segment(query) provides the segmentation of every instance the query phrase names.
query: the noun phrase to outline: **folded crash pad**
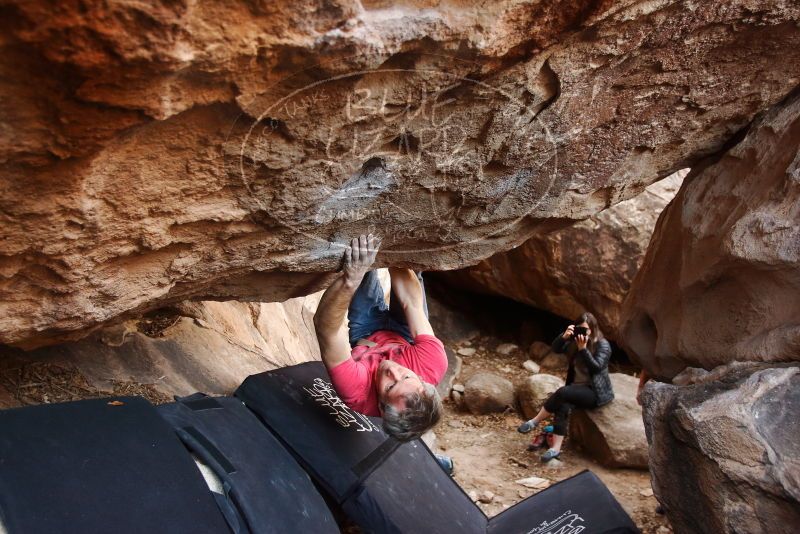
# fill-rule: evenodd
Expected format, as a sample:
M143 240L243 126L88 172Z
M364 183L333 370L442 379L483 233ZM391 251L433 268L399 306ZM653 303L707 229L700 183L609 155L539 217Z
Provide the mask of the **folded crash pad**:
M210 398L200 393L174 403L158 406L158 412L169 422L188 449L213 470L223 485L224 495L220 502L233 531L239 533L280 533L293 532L338 533L339 529L328 507L306 473L284 447L242 403L239 399L227 397Z
M452 479L439 466L432 454L419 439L401 445L381 430L379 421L354 412L341 401L332 388L328 374L322 363L312 362L250 376L235 393L296 456L300 462L324 490L366 531L382 533L418 532L435 533L492 533L571 534L601 532L636 532L633 523L601 482L592 474L587 472L531 497L489 520Z
M490 519L488 533L493 534L524 533L531 534L586 534L615 533L622 534L639 532L634 523L599 478L591 471L584 471L574 476L557 483L513 506Z
M0 514L9 534L48 533L52 532L81 534L105 532L126 533L228 533L229 529L199 471L171 428L145 398L121 397L20 408L0 411Z
M320 362L311 362L248 377L235 393L289 448L300 460L309 473L339 502L358 482L369 456L379 455L384 448L396 446L394 442L387 442L387 435L381 430L379 422L349 409L338 397L332 387L327 372Z

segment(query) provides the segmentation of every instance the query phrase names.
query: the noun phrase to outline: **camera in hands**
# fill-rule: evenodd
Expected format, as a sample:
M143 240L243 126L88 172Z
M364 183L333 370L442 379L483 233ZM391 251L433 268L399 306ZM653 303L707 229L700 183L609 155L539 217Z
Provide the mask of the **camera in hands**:
M576 337L579 335L584 335L584 336L588 335L588 329L585 327L579 326L575 326L573 330L573 336L571 337Z

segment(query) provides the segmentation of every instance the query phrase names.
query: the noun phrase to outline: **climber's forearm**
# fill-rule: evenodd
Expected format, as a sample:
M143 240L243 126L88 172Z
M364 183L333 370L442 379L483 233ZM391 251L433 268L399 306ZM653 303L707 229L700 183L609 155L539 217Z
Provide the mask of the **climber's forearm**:
M398 303L392 303L393 306L398 304L402 307L411 334L413 338L421 334L433 335L434 331L424 311L424 296L422 287L417 276L412 270L404 268L389 268L392 287L392 298L397 298Z
M314 324L320 348L322 360L328 368L334 367L351 356L346 322L347 310L358 285L343 274L334 281L328 289L323 294L314 317Z
M323 294L314 317L315 328L320 348L322 360L329 369L347 360L351 355L346 319L350 303L361 282L375 260L380 243L373 235L369 234L354 238L344 252L344 261L343 272Z

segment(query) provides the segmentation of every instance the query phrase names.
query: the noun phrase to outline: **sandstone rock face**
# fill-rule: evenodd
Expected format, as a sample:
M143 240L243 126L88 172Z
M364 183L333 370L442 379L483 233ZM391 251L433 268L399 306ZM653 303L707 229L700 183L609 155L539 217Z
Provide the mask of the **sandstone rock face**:
M515 395L513 383L492 373L475 373L465 384L463 400L470 412L474 414L486 414L496 412L502 412L515 404Z
M779 101L798 83L800 56L799 6L786 0L705 2L591 1L410 2L402 5L351 0L242 3L205 2L51 3L36 0L5 3L0 76L1 132L0 342L29 347L85 335L94 327L189 299L278 301L316 291L327 281L319 274L338 268L344 238L370 230L385 236L380 263L442 269L462 268L568 221L579 220L640 193L647 185L716 151L755 114Z
M791 533L800 522L800 442L797 438L800 432L800 366L770 367L760 363L755 368L736 368L717 381L682 387L651 382L644 390L645 423L650 450L650 466L655 494L664 507L675 533Z
M640 195L605 210L593 217L561 230L533 237L515 249L495 255L472 267L446 274L447 280L459 286L475 291L502 295L574 320L585 311L594 312L604 333L613 339L618 339L618 329L622 303L642 262L658 217L664 208L676 194L688 170L682 170L650 186Z
M625 346L654 377L670 378L686 367L713 368L731 361L787 361L800 359L800 188L800 97L796 94L758 119L740 142L716 161L707 162L688 177L679 193L660 218L650 248L625 302L623 336Z
M299 363L320 359L313 323L313 314L321 295L317 294L291 299L287 302L266 304L206 302L185 303L152 317L135 320L101 330L82 340L42 348L27 352L0 346L0 359L14 359L19 366L38 362L67 365L77 370L91 387L101 391L111 391L119 381L151 385L167 399L174 395L186 395L199 391L214 395L231 394L248 375ZM0 384L13 376L0 368ZM4 402L0 388L0 406Z
M546 399L560 387L564 385L564 381L556 376L541 373L529 377L517 385L516 389L516 393L519 404L526 419L533 418L538 413Z
M642 416L642 410L636 400L638 379L628 375L611 372L610 377L616 398L610 403L592 410L573 409L570 419L569 437L581 445L583 450L603 464L609 466L648 469L648 446Z

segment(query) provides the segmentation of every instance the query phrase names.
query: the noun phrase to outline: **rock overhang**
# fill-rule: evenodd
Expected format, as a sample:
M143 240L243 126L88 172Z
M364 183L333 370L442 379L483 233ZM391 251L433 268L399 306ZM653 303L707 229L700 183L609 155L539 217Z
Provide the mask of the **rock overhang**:
M21 24L7 39L2 90L14 139L2 145L4 237L2 249L2 342L30 346L83 335L95 326L187 298L279 300L319 289L338 266L342 242L352 234L372 230L387 239L380 263L431 269L463 267L545 231L592 214L638 193L648 184L716 150L759 111L777 102L798 83L798 9L782 2L761 3L755 12L746 2L729 1L723 8L686 2L604 4L572 1L559 12L542 3L498 4L481 13L475 7L444 4L435 9L381 8L342 1L324 9L312 2L222 10L219 4L95 7L82 14L65 5L47 17L35 1L7 8Z

